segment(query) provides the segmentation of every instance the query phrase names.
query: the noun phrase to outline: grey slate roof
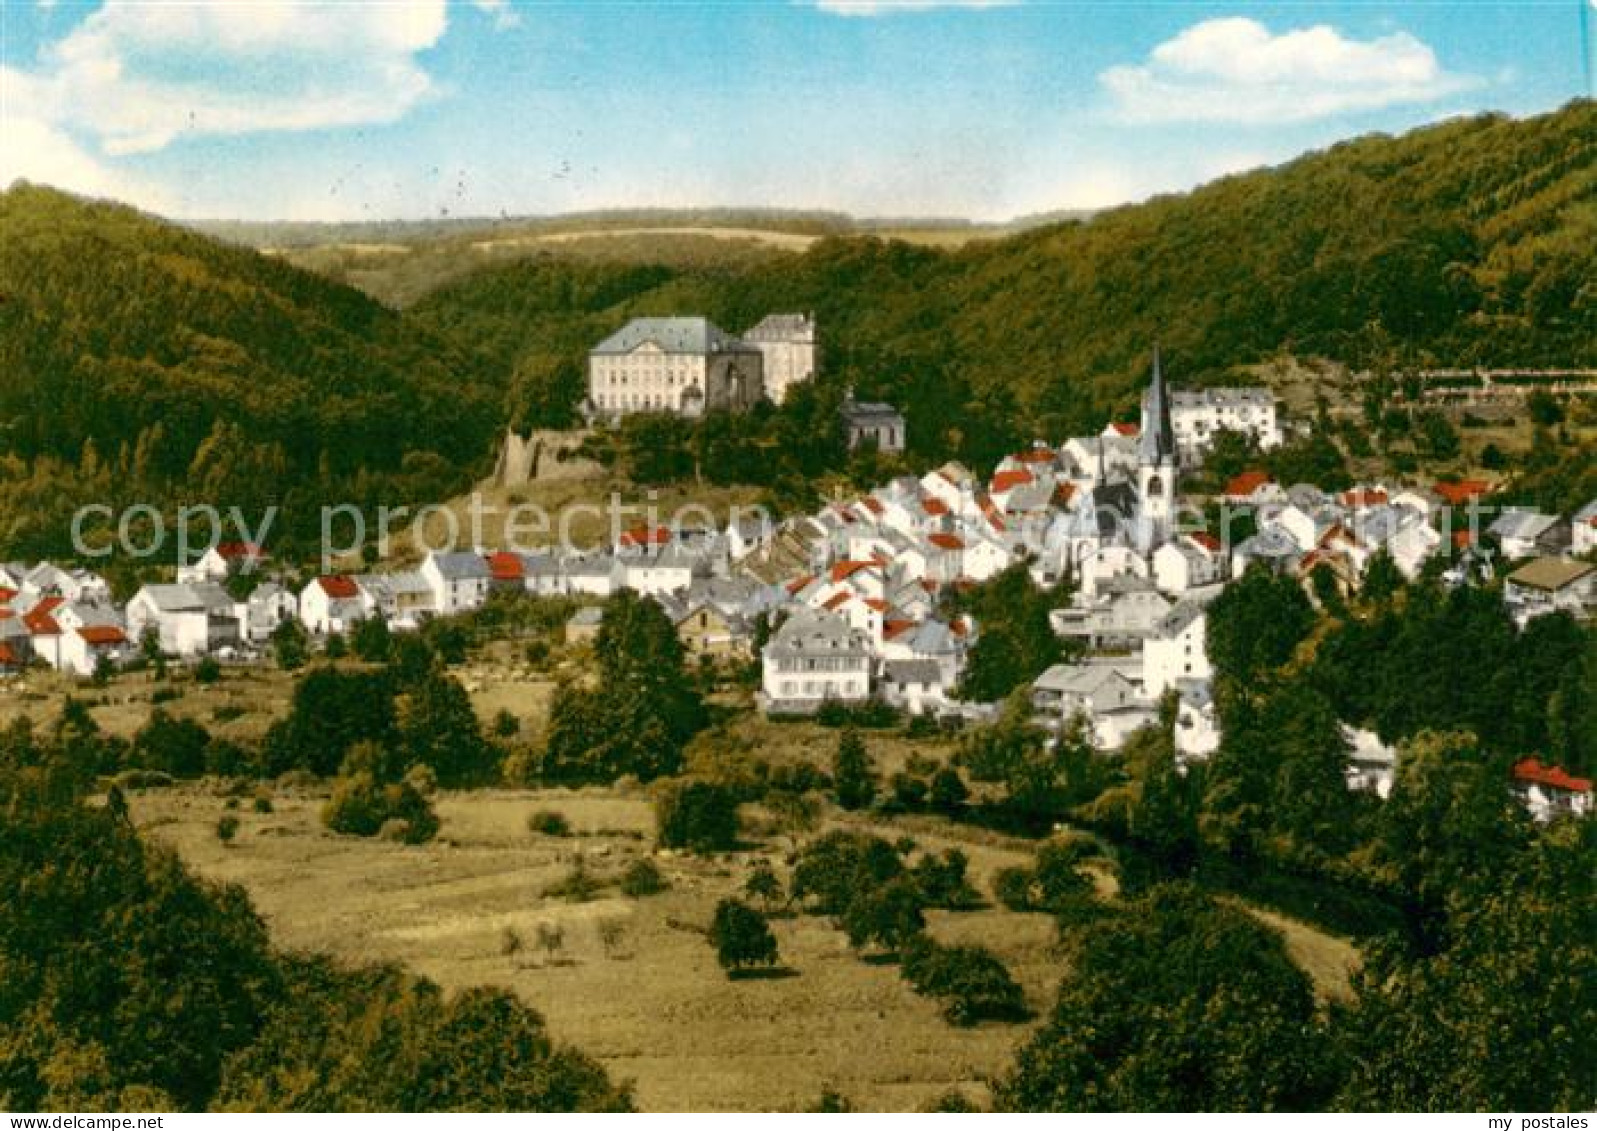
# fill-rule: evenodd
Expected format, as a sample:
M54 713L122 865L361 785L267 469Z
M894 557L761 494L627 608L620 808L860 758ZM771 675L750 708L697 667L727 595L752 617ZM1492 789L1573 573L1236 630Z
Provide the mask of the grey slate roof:
M745 352L753 348L728 334L704 317L647 317L634 319L595 346L590 353L598 355L628 355L646 343L652 343L668 354L700 356L728 352Z
M431 556L440 576L451 579L486 579L492 575L487 562L481 555L467 551L457 552L435 553Z

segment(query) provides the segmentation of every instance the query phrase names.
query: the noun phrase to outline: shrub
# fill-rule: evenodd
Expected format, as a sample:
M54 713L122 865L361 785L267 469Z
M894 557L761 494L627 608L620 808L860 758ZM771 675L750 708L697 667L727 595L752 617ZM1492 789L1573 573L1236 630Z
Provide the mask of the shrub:
M273 812L274 808L272 800L270 796L261 792L255 796L252 803L252 807L255 812L261 814L269 814Z
M620 889L627 897L640 898L658 894L666 890L669 886L656 864L650 859L640 859L626 869L621 878Z
M133 760L143 768L163 771L177 777L197 777L205 772L207 747L211 738L203 726L189 719L179 718L155 708L144 726L135 735L132 748Z
M588 870L584 857L578 856L565 876L545 888L542 894L547 898L559 898L575 903L588 902L595 898L605 885Z
M776 941L764 916L758 911L735 899L723 899L717 906L709 934L710 943L716 948L718 963L731 975L755 965L774 966L778 956Z
M214 657L206 656L200 660L195 669L194 677L197 683L206 685L213 684L221 680L222 672L220 664Z
M667 788L660 796L656 807L659 843L665 847L683 848L699 854L735 849L738 832L737 797L730 787L705 781L690 781Z
M876 790L876 779L869 755L862 739L852 727L841 733L833 759L832 777L835 783L837 803L845 809L856 810L868 807L874 798Z
M954 910L962 910L980 906L980 897L967 878L968 858L957 848L948 850L940 857L928 854L917 862L911 873L922 894L926 906Z
M518 734L521 729L521 724L519 719L509 711L501 709L494 717L492 731L495 736L502 738L509 738Z
M129 769L118 774L115 779L116 785L124 789L139 789L162 788L172 786L174 779L170 774L162 771L146 769Z
M533 812L528 818L527 825L530 832L540 835L554 837L568 837L572 835L572 829L566 817L558 811L545 809Z
M330 798L323 810L323 821L332 831L357 836L387 835L411 844L425 843L437 834L438 820L426 798L405 782L380 787L370 772L363 770L337 780ZM403 822L404 828L389 825L393 821Z
M226 814L218 820L216 831L219 840L226 844L231 843L236 836L240 825L239 819L231 814Z

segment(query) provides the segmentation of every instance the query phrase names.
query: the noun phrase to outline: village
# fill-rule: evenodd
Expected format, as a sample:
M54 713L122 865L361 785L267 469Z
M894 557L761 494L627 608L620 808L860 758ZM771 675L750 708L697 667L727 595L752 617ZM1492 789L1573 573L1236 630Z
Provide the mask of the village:
M564 630L570 643L597 635L606 598L625 589L654 598L668 614L687 652L708 662L759 663L758 708L770 717L803 716L875 702L952 727L993 718L998 706L961 697L968 655L984 627L968 614L947 614L945 598L1022 564L1038 587L1063 594L1049 621L1071 657L1040 674L1029 692L1037 720L1052 731L1084 722L1098 751L1112 754L1174 696L1178 757L1203 760L1220 745L1206 640L1206 608L1227 585L1255 566L1300 579L1312 595L1317 571L1343 594L1356 593L1372 569L1394 569L1409 581L1431 568L1454 587L1503 576L1503 598L1517 624L1559 609L1585 619L1597 608L1597 499L1567 517L1491 505L1491 482L1368 483L1332 494L1309 484L1276 484L1262 469L1235 476L1218 495L1183 495L1178 488L1223 432L1240 433L1265 452L1302 424L1286 420L1265 388L1172 389L1155 348L1139 423L1111 422L1099 434L1034 445L1005 458L984 477L954 462L782 520L736 516L724 527L685 523L635 524L601 549L493 547L428 551L415 569L323 574L298 583L258 544L222 541L118 606L105 579L88 570L51 564L0 564L0 670L13 677L38 664L90 680L138 658L258 662L291 621L322 646L376 617L398 632L479 609L500 591L583 600ZM628 412L736 411L758 395L777 399L819 370L814 318L773 314L739 340L701 318L635 319L590 354L588 414L611 419ZM1537 818L1592 811L1592 783L1527 756L1514 768L1517 789ZM848 396L841 421L850 446L902 450L906 424L897 410ZM1349 786L1387 795L1397 752L1371 732L1347 727Z

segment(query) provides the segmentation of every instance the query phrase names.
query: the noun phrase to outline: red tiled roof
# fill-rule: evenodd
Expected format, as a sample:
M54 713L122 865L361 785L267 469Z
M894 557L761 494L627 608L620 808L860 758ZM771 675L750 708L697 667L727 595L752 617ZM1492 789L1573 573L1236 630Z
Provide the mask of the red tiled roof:
M1590 792L1592 788L1592 780L1585 778L1574 777L1560 767L1544 765L1537 758L1531 757L1518 762L1513 766L1512 773L1516 780L1538 784L1578 793Z
M1015 460L1019 462L1036 464L1051 463L1055 461L1056 457L1054 452L1047 448L1033 448L1014 456Z
M815 581L814 575L805 575L794 579L786 584L787 591L790 595L799 593Z
M1127 437L1136 436L1140 434L1140 426L1134 423L1126 422L1112 422L1111 426L1117 434Z
M844 560L833 564L831 571L831 577L834 582L841 582L852 576L863 569L876 568L879 564L874 561L852 560Z
M863 601L868 607L877 612L882 613L886 613L889 608L888 603L884 600L877 598L867 598Z
M1061 482L1056 485L1053 500L1057 504L1063 506L1068 505L1073 499L1077 489L1074 483L1067 482Z
M882 514L885 508L879 500L871 496L865 496L860 500L862 505L875 514Z
M110 645L126 643L128 639L122 629L114 625L92 625L82 627L77 630L78 635L87 643L91 645Z
M1217 553L1222 549L1221 542L1215 536L1207 532L1200 531L1191 533L1187 536L1194 543L1210 553Z
M961 550L965 547L963 540L954 534L937 532L929 535L928 540L931 544L945 550Z
M341 575L328 575L317 578L317 584L328 597L336 600L353 599L359 597L359 587L352 577Z
M928 496L921 499L921 506L928 515L939 517L949 515L949 507L937 497Z
M23 618L24 624L30 635L59 635L62 631L59 624L52 615L55 609L64 603L64 598L57 596L45 598L36 604Z
M824 602L823 607L829 611L835 611L852 598L852 594L846 591L839 591Z
M1466 479L1454 481L1434 483L1434 492L1450 504L1458 505L1485 494L1491 490L1491 486L1487 481L1475 479Z
M627 546L663 545L671 539L671 533L667 528L656 526L641 525L623 532L620 537L620 545Z
M991 491L995 493L1005 492L1014 488L1034 482L1034 477L1032 473L1024 469L1014 469L996 472L991 482Z
M1455 548L1460 550L1469 548L1473 543L1471 531L1467 529L1463 529L1452 532L1452 543Z
M499 581L518 581L523 579L525 574L524 562L520 555L509 551L500 551L488 555L487 558L492 578Z
M4 643L0 643L0 665L11 666L21 666L21 660L8 644Z
M1256 469L1245 471L1233 478L1225 487L1224 494L1232 498L1245 498L1250 496L1261 487L1271 483L1272 479L1266 471Z
M1342 503L1347 506L1356 507L1370 507L1382 505L1388 502L1388 494L1383 488L1355 488L1343 492L1340 497Z
M16 596L18 591L14 589L6 587L0 587L0 602L8 602Z
M886 621L883 626L883 639L893 639L915 627L915 621L904 619L892 619Z
M219 543L216 547L217 553L225 560L229 561L245 558L260 558L265 556L263 548L259 545L252 542L235 541Z

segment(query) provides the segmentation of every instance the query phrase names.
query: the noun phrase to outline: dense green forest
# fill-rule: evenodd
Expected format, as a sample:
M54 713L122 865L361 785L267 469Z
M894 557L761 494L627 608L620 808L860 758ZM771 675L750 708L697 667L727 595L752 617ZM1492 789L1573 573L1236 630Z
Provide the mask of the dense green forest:
M854 234L822 237L801 255L725 242L725 251L662 255L660 263L547 251L446 282L403 313L278 260L119 208L23 185L0 195L0 476L13 506L0 546L12 554L64 552L66 517L78 501L199 500L256 507L266 502L429 500L460 487L485 468L499 427L570 424L587 347L632 315L701 311L736 333L772 310L814 310L822 326L827 381L793 409L678 436L641 434L612 454L623 468L655 481L713 468L791 484L838 460L836 438L815 427L847 386L907 410L912 462L958 458L984 465L1019 440L1097 429L1106 413L1130 410L1143 381L1147 349L1158 340L1180 382L1206 381L1271 355L1317 355L1383 371L1423 365L1597 365L1597 103L1583 101L1529 120L1493 115L1447 122L1398 137L1360 137L1273 169L1226 178L1192 192L947 250Z
M12 506L1 540L10 552L63 552L65 517L77 501L170 503L186 499L251 508L301 499L312 523L322 501L364 501L386 494L411 497L459 488L486 461L499 414L493 389L462 381L453 346L359 293L247 250L229 246L116 205L86 203L53 191L20 185L0 196L0 474Z

